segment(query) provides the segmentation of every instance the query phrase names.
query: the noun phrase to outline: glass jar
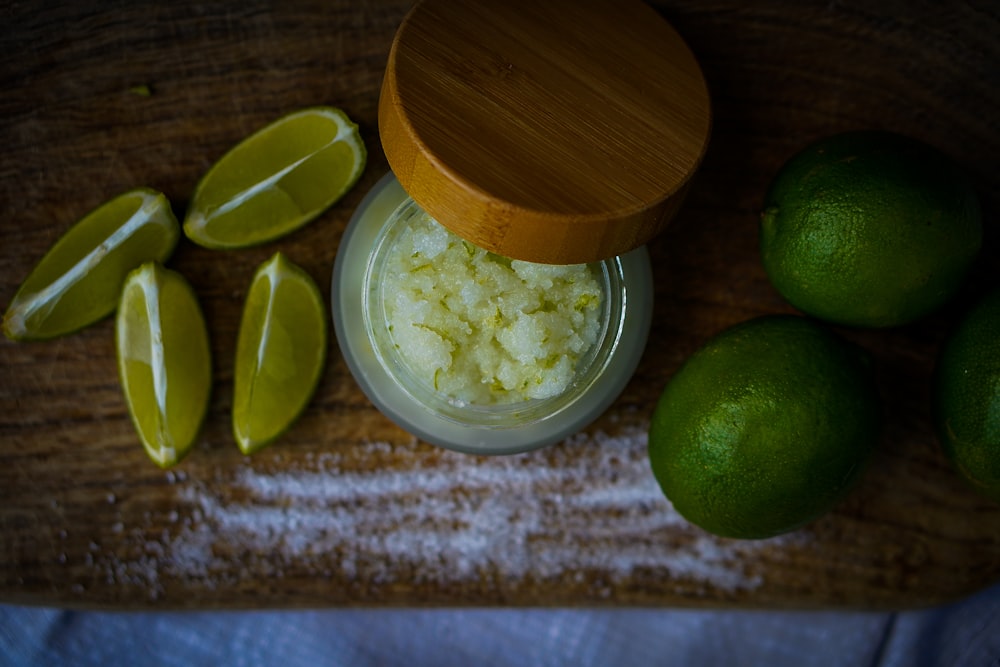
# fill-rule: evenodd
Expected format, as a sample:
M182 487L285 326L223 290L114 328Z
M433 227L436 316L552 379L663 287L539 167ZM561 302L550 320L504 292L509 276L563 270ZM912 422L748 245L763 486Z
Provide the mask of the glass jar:
M645 346L651 322L653 291L650 263L644 247L589 265L602 290L600 332L596 343L578 360L573 378L565 390L551 397L504 403L479 404L456 400L437 392L432 385L416 376L393 344L384 310L381 278L385 260L399 229L420 209L390 172L375 185L356 210L343 236L334 266L331 295L335 330L344 358L362 390L380 411L410 433L430 443L471 454L513 454L547 446L578 432L600 416L622 392L635 370Z

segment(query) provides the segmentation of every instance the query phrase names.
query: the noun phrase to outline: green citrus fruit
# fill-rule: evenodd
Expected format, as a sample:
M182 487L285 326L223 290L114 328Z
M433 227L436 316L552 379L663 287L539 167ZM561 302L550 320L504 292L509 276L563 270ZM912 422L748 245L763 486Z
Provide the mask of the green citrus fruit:
M996 289L984 298L963 317L945 343L935 372L934 412L937 429L946 454L960 475L984 495L1000 502L1000 289Z
M233 431L241 451L248 454L259 450L279 436L294 422L310 401L323 371L327 344L327 322L323 299L316 284L308 274L278 252L256 270L245 302L236 348L232 421Z
M340 109L318 106L292 113L261 129L234 147L210 168L198 184L183 225L184 233L197 244L212 248L237 248L263 243L291 233L315 218L344 195L360 177L366 162L366 150L356 126Z
M21 285L4 315L3 332L13 340L48 339L77 331L109 315L117 306L125 275L146 261L165 261L172 253L180 236L180 229L165 195L147 188L139 188L124 193L108 201L75 223L47 252Z
M673 507L689 521L716 535L738 538L765 538L793 530L831 510L856 483L878 439L881 410L869 355L815 321L791 315L771 315L744 322L717 335L690 357L669 381L655 409L649 434L649 455L653 473Z
M119 374L128 409L139 436L150 458L163 468L173 466L186 455L193 445L207 410L211 387L211 361L207 328L195 294L189 284L180 274L150 261L129 274L123 286L116 321L116 343Z
M783 165L767 193L760 224L760 250L765 270L776 289L795 307L818 318L845 325L868 327L888 327L910 322L936 309L952 296L965 277L981 247L982 228L980 203L970 182L947 156L916 140L887 132L865 131L837 135L814 143Z

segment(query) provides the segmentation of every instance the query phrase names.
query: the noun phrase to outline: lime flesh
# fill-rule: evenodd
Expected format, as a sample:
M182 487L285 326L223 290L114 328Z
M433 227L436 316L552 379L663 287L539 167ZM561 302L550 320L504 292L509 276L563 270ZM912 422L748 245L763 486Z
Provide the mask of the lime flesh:
M49 339L77 331L109 315L117 305L124 279L130 271L147 261L165 261L172 253L180 236L180 228L164 195L148 188L139 188L122 194L99 207L76 223L61 237L38 263L16 293L4 316L3 325L4 334L13 340Z
M328 330L323 300L315 283L309 275L278 252L257 269L245 302L237 343L234 375L233 432L241 451L248 454L259 450L285 432L294 422L309 403L321 376L325 361Z
M309 222L342 197L360 177L366 162L366 151L356 126L339 108L317 107L290 114L263 128L234 147L211 168L198 184L183 226L185 234L194 242L209 248L240 248L270 241L292 232Z
M130 273L123 287L116 322L116 345L120 379L128 409L139 436L150 458L163 468L173 466L186 455L195 441L207 410L211 387L211 359L207 328L195 294L189 284L179 273L150 262Z

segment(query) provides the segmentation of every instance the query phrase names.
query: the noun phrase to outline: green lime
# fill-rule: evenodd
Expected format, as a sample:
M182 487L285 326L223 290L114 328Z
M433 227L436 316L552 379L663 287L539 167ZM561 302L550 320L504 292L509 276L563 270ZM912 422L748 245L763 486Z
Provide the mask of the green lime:
M309 275L278 252L258 268L252 280L244 306L236 347L232 419L233 433L242 452L249 454L259 450L279 436L295 421L308 404L323 372L327 343L326 313L318 287Z
M150 458L163 468L174 465L186 455L194 443L207 410L211 387L211 361L207 328L195 294L189 284L179 273L150 261L129 274L123 286L116 321L116 343L119 374L128 409L139 436Z
M210 168L198 184L183 225L185 234L196 243L211 248L239 248L271 241L299 229L341 198L358 181L366 162L366 150L355 124L339 109L318 106L292 113L261 129L234 147Z
M782 167L767 193L760 224L760 249L764 267L775 288L795 307L818 318L845 325L868 327L889 327L913 321L944 304L960 286L980 250L982 238L981 208L974 187L951 159L924 143L888 132L864 131L831 136L804 149Z
M53 338L79 330L109 315L116 308L125 276L145 261L165 261L172 254L180 235L180 228L164 195L148 188L140 188L126 192L103 204L70 227L35 266L18 290L4 315L3 330L7 337L16 340Z
M751 320L722 331L691 356L669 381L655 409L649 434L649 453L652 470L665 495L682 516L711 533L734 538L765 538L793 530L831 510L849 491L862 472L878 438L881 410L869 356L813 320L787 315L770 315Z
M995 289L974 306L962 319L946 341L937 364L934 386L934 412L937 429L946 454L960 475L982 494L1000 503L1000 289Z

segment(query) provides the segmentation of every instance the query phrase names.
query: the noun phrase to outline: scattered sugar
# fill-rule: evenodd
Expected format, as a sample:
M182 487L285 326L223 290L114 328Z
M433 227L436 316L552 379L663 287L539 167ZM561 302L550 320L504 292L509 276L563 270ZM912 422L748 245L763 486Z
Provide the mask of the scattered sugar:
M616 584L633 582L638 574L683 582L688 589L738 591L762 586L763 578L747 566L754 553L778 543L808 539L801 533L755 542L718 539L689 526L664 499L647 467L645 431L637 428L616 436L580 437L547 450L509 457L475 457L409 444L395 446L379 442L362 445L361 460L374 460L393 453L395 466L362 470L343 466L341 454L327 451L305 459L305 468L275 473L256 471L251 463L229 472L233 477L222 486L193 480L177 487L177 509L169 513L170 527L141 546L141 555L130 559L105 553L98 558L111 581L145 587L152 598L161 594L163 578L195 580L209 589L249 578L282 578L290 573L358 580L376 586L402 581L408 584L449 585L498 576L508 580L593 581L592 594L610 597Z

